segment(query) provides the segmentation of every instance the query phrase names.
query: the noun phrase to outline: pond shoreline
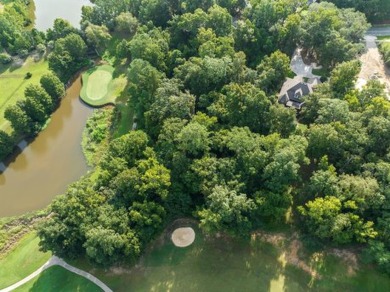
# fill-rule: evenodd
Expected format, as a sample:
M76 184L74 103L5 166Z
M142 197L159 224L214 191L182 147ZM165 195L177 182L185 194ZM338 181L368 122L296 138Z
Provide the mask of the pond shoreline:
M0 209L0 218L20 215L44 208L52 201L54 197L66 191L69 184L77 180L89 170L84 153L81 146L82 134L87 120L92 112L92 108L84 104L79 97L81 88L80 75L86 68L77 72L71 80L66 84L66 95L61 100L58 107L53 113L47 126L35 138L29 139L24 138L19 140L19 147L15 146L15 150L0 166L2 170L0 174L0 198L2 202ZM19 150L25 146L23 150Z
M45 130L50 123L52 117L61 106L63 99L66 95L66 92L65 95L61 97L55 108L42 128L35 136L22 136L17 139L13 148L12 152L1 160L0 161L0 175L7 170L8 166L17 158L17 156L21 154L25 148L29 146L35 139L37 139L41 132ZM65 84L64 83L65 89L65 93L79 77L81 79L81 75L90 67L86 67L81 69ZM83 102L86 106L91 107L88 103ZM81 101L83 100L79 97Z

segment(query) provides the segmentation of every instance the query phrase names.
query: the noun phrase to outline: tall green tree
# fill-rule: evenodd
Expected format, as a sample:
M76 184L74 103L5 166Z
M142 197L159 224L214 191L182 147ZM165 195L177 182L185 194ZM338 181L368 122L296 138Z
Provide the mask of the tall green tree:
M357 78L361 68L361 64L357 59L352 61L346 62L338 64L332 71L329 84L331 89L334 93L335 97L343 99L345 95L349 92L354 89Z
M1 130L0 131L0 159L2 159L11 153L14 147L14 140L10 135L5 132Z
M231 190L225 186L216 186L211 194L208 196L206 206L197 213L200 218L200 227L211 233L222 231L237 235L245 236L251 228L250 214L254 206L253 201L244 194L238 194L235 190Z
M55 72L59 77L61 81L65 82L82 67L87 64L87 59L86 55L87 51L87 47L83 39L78 35L74 33L71 33L63 38L56 39L54 50L49 54L48 58L49 64L49 68Z
M288 56L283 53L279 51L276 51L269 56L266 56L262 61L257 67L258 75L258 86L264 91L269 94L279 92L282 86L288 75L291 71L290 66L290 60Z
M65 89L64 85L61 81L56 75L52 73L48 73L48 74L43 75L40 80L40 84L42 87L49 95L53 101L54 104L59 99L65 95Z
M6 108L4 114L5 119L7 119L11 124L13 129L16 133L17 134L25 134L30 135L35 134L37 130L33 122L29 116L28 116L21 103L17 103L16 105L13 105Z

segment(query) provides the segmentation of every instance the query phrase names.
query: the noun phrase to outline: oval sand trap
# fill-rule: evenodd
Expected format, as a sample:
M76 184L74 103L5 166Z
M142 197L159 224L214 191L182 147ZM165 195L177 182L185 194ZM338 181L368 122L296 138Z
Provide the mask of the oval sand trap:
M195 232L192 228L188 227L184 227L182 228L178 228L172 233L171 238L171 239L175 246L180 247L186 247L190 245L194 242L195 238Z

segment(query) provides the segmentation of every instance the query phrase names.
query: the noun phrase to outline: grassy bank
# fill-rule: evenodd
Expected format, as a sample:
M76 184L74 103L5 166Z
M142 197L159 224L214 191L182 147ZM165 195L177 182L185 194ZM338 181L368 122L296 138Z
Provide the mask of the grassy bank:
M44 271L38 276L24 285L14 290L15 292L36 291L58 291L56 292L78 291L89 292L102 291L100 288L90 281L82 277L68 271L61 267L57 266L54 266Z
M34 232L32 232L25 235L14 248L5 254L0 257L0 289L11 285L24 278L33 272L41 266L50 258L51 254L49 253L44 253L39 251L39 239Z
M377 36L377 40L382 41L390 41L390 36Z
M4 119L4 112L7 107L14 104L19 100L24 98L24 91L28 84L39 84L41 76L49 72L48 66L48 62L43 58L37 61L31 56L25 60L23 64L18 64L14 63L10 66L0 65L0 129L10 132L11 128L7 120ZM28 72L32 73L32 77L29 79L25 79L26 73Z
M47 212L48 211L44 210L34 212L25 214L20 216L10 217L4 217L0 218L0 258L4 257L7 252L14 247L25 234L30 233L34 230L36 225L47 216Z

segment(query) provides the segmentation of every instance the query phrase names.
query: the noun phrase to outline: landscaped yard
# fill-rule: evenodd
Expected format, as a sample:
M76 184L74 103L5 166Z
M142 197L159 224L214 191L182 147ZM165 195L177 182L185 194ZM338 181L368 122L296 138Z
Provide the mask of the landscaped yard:
M6 287L15 283L29 275L36 270L41 266L50 258L51 254L47 253L40 252L38 247L39 239L35 233L30 233L25 236L13 250L8 253L4 255L0 256L0 289Z
M83 101L92 106L102 106L108 104L114 104L117 96L121 93L126 85L126 79L125 75L121 75L116 78L113 77L114 71L115 69L111 66L107 65L103 65L92 68L87 71L82 75L83 85L80 95Z
M19 100L24 98L24 90L28 84L39 84L40 77L48 72L48 62L43 58L36 62L33 57L28 57L22 66L14 64L9 66L0 65L0 130L11 131L10 124L4 118L4 112L7 107L14 104ZM32 73L32 77L29 79L25 79L26 73L28 72Z
M49 291L64 292L72 291L89 292L101 291L103 290L87 279L68 271L61 267L57 266L54 266L44 271L38 276L32 280L20 287L14 290L16 292L34 291L39 292L44 291L51 292Z
M307 253L305 257L298 260L298 264L293 264L294 252L292 247L293 241L285 239L272 244L266 240L254 239L249 243L244 241L234 241L225 237L215 238L204 238L197 229L195 244L185 248L179 248L174 246L168 237L163 242L157 241L152 249L145 255L136 268L117 267L108 271L93 269L83 262L76 263L80 268L90 271L115 291L217 291L307 291L311 289L325 291L390 291L390 278L372 269L356 269L336 256ZM301 263L318 274L314 276L300 267Z

